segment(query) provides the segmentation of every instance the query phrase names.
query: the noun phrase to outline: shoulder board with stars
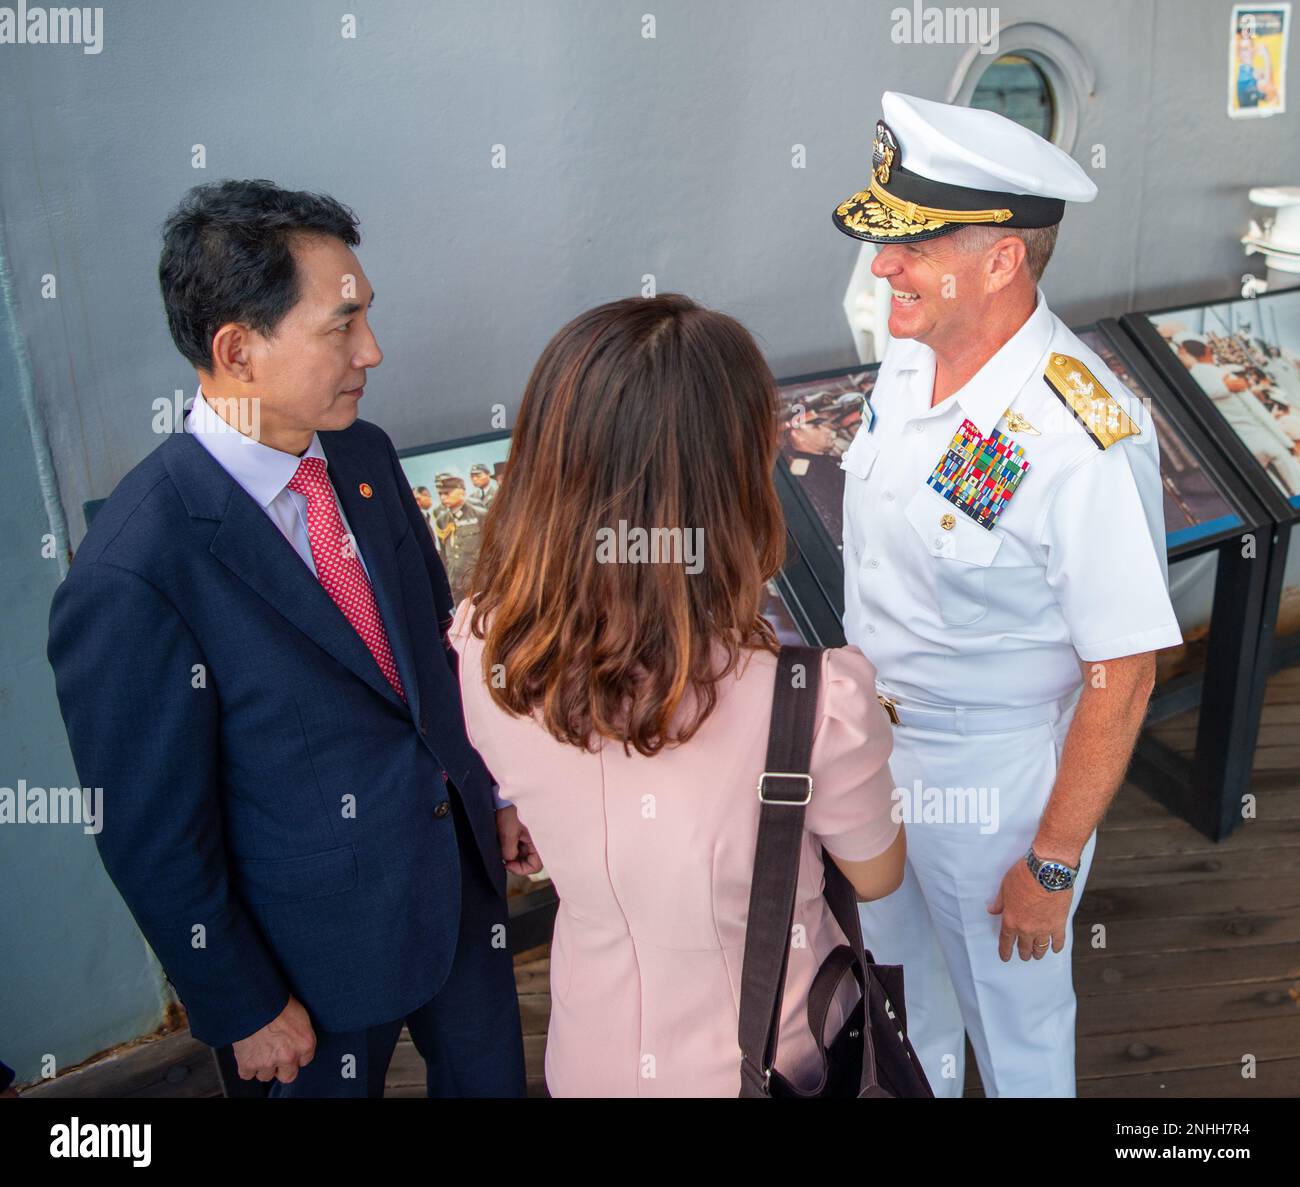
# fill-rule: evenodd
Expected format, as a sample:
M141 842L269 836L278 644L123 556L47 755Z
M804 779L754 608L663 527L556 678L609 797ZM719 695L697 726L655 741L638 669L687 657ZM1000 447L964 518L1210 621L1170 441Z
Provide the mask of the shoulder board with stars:
M1044 373L1045 382L1075 417L1096 445L1103 450L1129 436L1140 435L1140 430L1119 404L1080 360L1052 351Z

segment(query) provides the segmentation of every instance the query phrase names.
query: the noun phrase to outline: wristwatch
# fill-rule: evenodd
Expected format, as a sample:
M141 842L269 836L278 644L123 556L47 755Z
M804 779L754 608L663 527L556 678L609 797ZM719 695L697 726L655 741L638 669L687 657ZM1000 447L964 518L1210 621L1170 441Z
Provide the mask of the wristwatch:
M1078 867L1073 868L1061 862L1041 859L1034 852L1031 845L1026 857L1027 866L1038 883L1047 891L1054 892L1072 888L1078 872Z

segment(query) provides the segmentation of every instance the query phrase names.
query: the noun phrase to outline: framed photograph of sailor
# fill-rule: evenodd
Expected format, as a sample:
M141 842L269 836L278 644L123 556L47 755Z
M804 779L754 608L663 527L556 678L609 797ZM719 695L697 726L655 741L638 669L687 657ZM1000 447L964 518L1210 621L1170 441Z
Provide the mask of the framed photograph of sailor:
M1157 365L1179 388L1199 390L1208 400L1194 401L1200 417L1242 443L1237 456L1249 455L1300 518L1300 292L1299 288L1251 297L1128 315L1123 323Z
M459 603L467 593L471 568L478 555L482 525L499 488L509 450L510 436L508 430L398 451L401 464L448 575L454 600Z
M780 386L782 468L795 482L838 550L842 536L843 481L838 461L855 437L875 381L878 363L848 370L825 372L783 381Z
M839 618L843 614L842 510L844 481L839 462L864 419L873 416L869 400L880 364L872 364L816 372L779 381L778 389L781 413L781 441L776 480L790 532L814 580Z
M1120 322L1160 374L1179 393L1183 404L1219 445L1238 476L1277 525L1269 576L1270 586L1263 625L1264 661L1270 671L1300 660L1300 550L1290 547L1294 526L1300 519L1300 287L1248 298L1236 297L1201 304L1127 314Z

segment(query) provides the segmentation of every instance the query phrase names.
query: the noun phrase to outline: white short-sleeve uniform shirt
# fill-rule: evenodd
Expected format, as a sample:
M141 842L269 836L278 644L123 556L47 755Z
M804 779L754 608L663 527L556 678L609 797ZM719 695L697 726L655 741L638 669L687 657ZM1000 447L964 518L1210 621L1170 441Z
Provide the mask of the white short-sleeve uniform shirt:
M870 400L872 409L844 457L845 636L876 664L882 688L902 699L943 706L1016 708L1047 704L1076 692L1082 681L1081 660L1095 662L1177 645L1182 638L1169 597L1158 445L1149 413L1097 356L1051 312L1040 290L1034 313L964 387L932 408L935 353L915 340L891 341ZM985 438L996 428L1024 449L1028 469L992 527L982 526L926 482L965 419ZM1053 352L1081 360L1141 431L1102 449L1046 382L1044 373Z

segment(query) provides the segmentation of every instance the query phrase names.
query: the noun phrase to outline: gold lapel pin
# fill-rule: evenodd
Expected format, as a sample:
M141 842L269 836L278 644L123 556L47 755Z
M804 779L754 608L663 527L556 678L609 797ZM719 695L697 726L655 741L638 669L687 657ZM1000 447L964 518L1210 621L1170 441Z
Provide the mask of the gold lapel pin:
M1033 435L1042 435L1019 411L1007 410L1004 414L1009 430L1013 432L1021 432Z
M368 499L373 496L373 489L370 484L364 482L359 485L359 492L363 497Z

